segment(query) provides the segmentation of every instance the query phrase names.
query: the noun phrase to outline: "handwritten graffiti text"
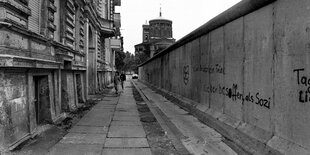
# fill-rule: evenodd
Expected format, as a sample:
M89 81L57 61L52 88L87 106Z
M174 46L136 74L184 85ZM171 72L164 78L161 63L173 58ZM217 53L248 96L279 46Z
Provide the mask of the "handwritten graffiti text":
M189 65L187 65L183 67L183 81L185 85L187 85L189 81Z
M193 71L196 72L200 71L202 72L211 73L209 74L214 73L225 74L225 70L224 67L219 64L215 64L215 66L211 65L212 66L205 67L201 65L195 66L193 67Z
M232 87L227 87L219 85L218 86L208 85L204 85L203 90L208 93L219 94L228 97L234 101L241 101L243 105L245 101L250 102L265 108L270 109L271 107L271 98L263 98L259 92L255 93L255 95L251 93L244 94L239 91L238 90L238 86L237 84L233 84Z
M298 94L299 98L299 102L303 103L308 102L310 102L310 78L309 78L306 76L302 75L302 71L303 73L305 69L303 68L301 69L296 69L292 71L295 72L296 72L297 80L297 84L300 86L304 86L307 88L300 90L299 90Z

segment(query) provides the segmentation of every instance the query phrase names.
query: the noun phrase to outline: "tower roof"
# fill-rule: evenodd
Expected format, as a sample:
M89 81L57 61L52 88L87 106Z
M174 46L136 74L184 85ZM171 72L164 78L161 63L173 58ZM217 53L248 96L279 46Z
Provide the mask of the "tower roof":
M171 20L163 18L162 15L161 6L160 8L159 17L158 17L154 19L150 20L150 22L154 21L158 21L159 20L173 22Z
M159 20L160 21L166 21L173 22L171 20L160 17L153 19L148 22L157 21Z

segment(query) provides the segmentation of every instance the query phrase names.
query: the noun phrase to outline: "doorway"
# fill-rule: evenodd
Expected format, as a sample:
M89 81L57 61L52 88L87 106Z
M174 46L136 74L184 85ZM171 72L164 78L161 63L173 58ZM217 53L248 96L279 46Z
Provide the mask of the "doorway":
M84 103L83 94L83 88L81 74L76 74L76 91L78 102L79 103Z
M36 117L36 121L38 125L50 123L52 123L51 113L50 108L50 93L48 81L48 77L47 75L45 76L34 76L33 78L34 82L35 94L35 107Z

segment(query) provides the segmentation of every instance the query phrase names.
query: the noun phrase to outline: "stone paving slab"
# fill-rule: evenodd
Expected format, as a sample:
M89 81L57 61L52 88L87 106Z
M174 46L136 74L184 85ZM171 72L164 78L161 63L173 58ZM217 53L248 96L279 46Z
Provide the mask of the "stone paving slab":
M123 111L134 112L138 112L137 108L134 106L128 107L130 106L123 106L121 107L122 106L116 108L117 111Z
M125 99L120 99L118 103L118 105L135 105L136 103L136 101L132 99L127 98Z
M105 143L104 146L105 147L107 147L112 148L110 147L119 148L126 148L130 147L130 148L134 147L139 148L144 148L149 147L149 145L146 138L107 138Z
M110 97L105 97L100 101L98 102L100 103L105 102L103 103L110 102L117 102L117 98L116 100L114 96L114 98Z
M97 145L79 144L66 144L58 143L52 148L48 154L49 155L101 155L102 149L102 145Z
M111 102L115 103L119 100L117 96L116 95L112 95L110 96L106 96L103 98L104 99L100 101L107 102Z
M98 134L107 134L108 130L108 127L102 127L86 126L79 126L77 125L75 126L68 131L71 133L83 133Z
M104 149L102 153L102 155L152 155L150 148L136 148L132 149Z
M105 126L109 126L109 125L111 121L111 117L107 118L98 118L100 119L92 118L94 119L88 118L90 119L85 118L81 119L76 125L83 126L98 126L96 127L103 126L101 127Z
M135 103L135 101L133 97L133 95L127 95L123 93L120 97L118 103Z
M124 112L118 111L114 113L114 116L139 116L139 113L137 112Z
M115 107L118 108L134 109L138 109L137 108L135 104L119 104Z
M87 113L108 113L116 111L114 110L116 109L108 108L103 109L105 108L92 108L92 110Z
M126 112L133 113L138 115L138 110L136 109L131 109L121 108L117 108L115 112L117 113L118 112Z
M113 109L110 111L106 111L96 110L88 112L86 115L85 114L83 118L86 117L106 117L110 115L112 116L114 114L114 110Z
M113 115L115 110L113 109L98 109L91 111L87 113L84 117L87 116L93 115L100 116Z
M139 121L112 121L111 124L111 126L142 126L142 123Z
M131 138L135 137L137 138L139 137L143 138L146 137L145 131L144 130L142 126L119 126L113 125L115 126L110 126L109 133L108 131L108 136L109 138L118 137L133 137Z
M94 109L113 109L117 106L115 105L110 105L100 104L96 104L98 105L94 106Z
M97 105L116 105L119 103L116 101L110 101L106 100L108 101L103 100L103 101L98 102Z
M135 107L136 109L136 104L134 103L127 103L119 102L119 104L117 104L117 107Z
M107 102L99 102L101 103L97 103L94 107L99 106L117 106L117 103Z
M114 115L113 120L124 121L139 121L140 123L140 117L138 116L126 116Z
M124 110L129 112L133 112L138 111L136 107L137 106L128 105L124 106L126 105L119 105L121 106L117 106L115 110L118 111L119 110L123 111Z
M105 144L106 134L90 134L74 133L68 133L60 142L60 143L79 144Z
M91 118L96 119L111 118L112 118L113 114L112 112L110 113L103 113L105 114L99 113L90 113L84 116L82 119L90 119Z

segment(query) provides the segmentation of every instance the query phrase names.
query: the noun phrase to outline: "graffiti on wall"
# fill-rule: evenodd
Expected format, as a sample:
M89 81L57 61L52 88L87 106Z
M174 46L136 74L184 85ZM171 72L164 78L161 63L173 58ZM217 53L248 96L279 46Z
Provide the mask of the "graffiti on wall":
M189 65L187 65L183 67L183 81L185 85L187 85L189 81L189 75L190 77L189 69Z
M193 72L203 72L212 74L214 73L225 74L225 70L223 66L219 64L214 64L216 65L211 65L207 67L201 65L193 66L192 68ZM189 81L190 77L190 67L189 65L185 65L184 67L183 65L183 81L185 85L187 85Z
M299 68L301 69L294 69L293 72L296 73L297 82L298 86L305 86L305 89L299 90L298 95L299 102L303 103L310 102L310 78L304 75L303 74L303 73L305 69L303 68Z
M222 65L218 64L214 64L216 65L211 65L206 67L201 65L194 66L193 69L194 72L198 72L198 71L212 74L213 73L225 74L225 69Z
M249 92L247 93L243 93L238 90L238 86L237 84L233 84L232 87L228 87L222 86L220 84L217 86L211 85L208 85L208 84L203 86L203 91L204 91L211 94L217 94L222 95L229 98L233 101L241 101L241 102L243 105L245 101L248 102L258 105L265 108L270 109L271 107L271 98L263 98L260 92L253 93Z

